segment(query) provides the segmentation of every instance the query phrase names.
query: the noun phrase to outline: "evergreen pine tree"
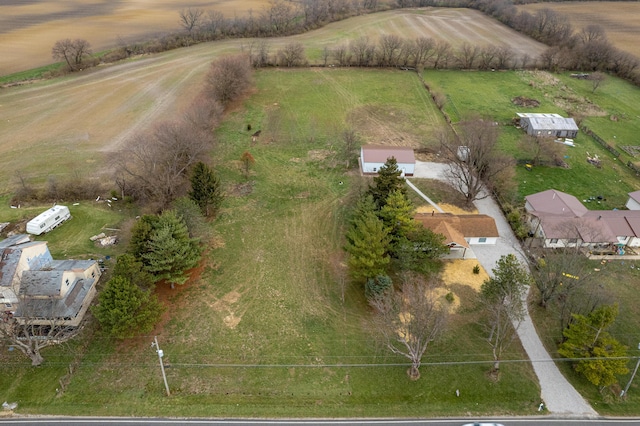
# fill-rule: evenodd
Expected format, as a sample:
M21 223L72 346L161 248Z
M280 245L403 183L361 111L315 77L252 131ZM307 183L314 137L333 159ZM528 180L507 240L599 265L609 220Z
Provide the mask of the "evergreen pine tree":
M362 281L381 275L386 275L386 268L390 261L388 253L390 238L386 229L382 221L372 212L366 212L362 218L354 220L353 224L347 235L347 243L345 249L350 254L348 263L350 271L354 279Z
M404 181L401 177L402 172L398 168L396 159L391 156L378 171L378 176L373 178L374 184L368 191L373 197L374 201L380 210L385 204L390 194L396 190L406 194L406 189Z
M400 242L406 239L410 233L414 231L419 224L414 219L414 207L404 192L397 189L390 193L385 202L383 207L379 210L379 216L382 220L389 231L391 238L391 249L394 256Z
M91 309L104 331L113 336L122 339L149 332L159 320L164 309L155 295L148 290L143 290L123 276L114 276L106 285L98 297L98 304Z
M167 210L160 216L156 227L151 234L147 244L147 250L142 256L145 269L156 277L156 281L165 280L172 284L183 284L188 278L183 272L194 267L200 259L201 252L197 239L190 238L187 227L183 220L177 216L174 211Z
M208 216L213 215L221 205L223 198L223 194L220 181L211 168L202 162L195 163L190 179L191 189L188 196L198 205L201 210L203 215Z

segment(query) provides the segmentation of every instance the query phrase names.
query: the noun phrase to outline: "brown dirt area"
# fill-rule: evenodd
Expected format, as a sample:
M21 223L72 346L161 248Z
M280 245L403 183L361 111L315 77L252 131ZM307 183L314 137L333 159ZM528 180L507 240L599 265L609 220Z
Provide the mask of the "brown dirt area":
M441 273L441 279L447 286L458 285L462 285L469 286L478 292L483 282L489 278L488 274L482 267L476 259L457 259L453 260L445 260L444 267ZM473 274L473 269L476 265L480 265L480 274Z
M519 9L526 10L531 13L544 8L548 8L567 16L574 29L578 31L589 24L598 24L604 28L608 38L615 46L640 58L640 45L638 41L640 37L640 27L638 18L640 14L640 2L546 2L545 3L531 4L519 7Z

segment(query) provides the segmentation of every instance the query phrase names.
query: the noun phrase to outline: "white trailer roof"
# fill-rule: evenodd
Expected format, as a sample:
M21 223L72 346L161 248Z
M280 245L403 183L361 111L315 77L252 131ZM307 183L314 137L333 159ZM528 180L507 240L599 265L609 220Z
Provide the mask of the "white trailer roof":
M42 213L30 221L29 221L27 225L36 225L38 226L57 214L63 213L64 214L68 213L69 211L68 207L60 205L56 205Z

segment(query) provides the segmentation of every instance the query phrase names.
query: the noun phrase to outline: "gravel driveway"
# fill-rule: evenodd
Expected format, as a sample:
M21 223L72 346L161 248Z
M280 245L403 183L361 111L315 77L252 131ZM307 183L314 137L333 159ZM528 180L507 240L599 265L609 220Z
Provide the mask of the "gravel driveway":
M524 320L517 331L521 342L532 364L541 388L541 398L544 402L548 411L556 415L561 415L571 417L596 417L597 413L575 389L560 372L544 347L527 312ZM514 254L524 263L524 258L521 247L502 212L493 198L487 197L474 203L479 212L494 217L500 236L496 245L474 245L473 248L478 260L487 272L491 275L497 261L503 255ZM426 178L447 181L444 174L448 166L442 163L434 163L417 161L413 178Z

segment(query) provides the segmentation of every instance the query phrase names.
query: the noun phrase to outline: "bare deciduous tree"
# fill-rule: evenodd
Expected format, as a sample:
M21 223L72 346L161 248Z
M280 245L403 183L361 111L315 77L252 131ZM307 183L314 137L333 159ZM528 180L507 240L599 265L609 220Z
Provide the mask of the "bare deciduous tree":
M348 47L344 43L335 47L332 52L334 58L338 65L342 67L349 66L351 62L351 54Z
M269 0L269 3L261 16L262 20L266 22L269 32L272 33L282 35L286 34L289 30L296 16L295 8L283 0Z
M385 346L392 352L403 356L409 359L412 364L407 373L412 380L420 379L420 370L421 360L429 345L433 341L445 330L447 312L434 292L435 284L426 282L418 276L413 276L406 276L401 293L390 293L385 297L372 299L370 303L377 310L373 322L376 331L381 337Z
M224 106L246 91L250 87L252 80L252 70L248 58L244 55L235 55L233 56L225 56L213 62L206 78L207 86L207 90L212 99L217 101Z
M227 22L224 17L223 13L216 11L209 11L207 15L207 19L203 22L202 26L203 30L207 32L211 38L216 38L219 34L223 34L226 30L227 26Z
M33 366L40 366L45 361L40 351L46 347L64 343L77 335L81 328L64 325L63 318L56 318L53 312L54 305L51 299L47 300L37 300L20 295L19 318L5 312L0 320L0 336L8 340L11 344L25 355L30 358ZM51 314L46 313L48 302ZM37 313L35 307L38 303ZM45 320L44 316L50 318Z
M378 60L378 65L383 67L396 66L399 54L403 43L401 38L393 34L383 34L380 39L377 51Z
M373 62L375 50L375 45L370 42L368 38L363 36L351 41L349 45L349 48L353 55L355 65L359 67L363 67L370 66Z
M513 158L500 152L497 147L498 128L495 122L479 119L461 122L459 135L442 132L440 139L440 147L449 163L449 168L447 175L452 185L464 195L466 201L469 205L478 199L486 198L490 193L483 191L483 186L491 187L493 181L497 179L501 173L511 169L514 162Z
M413 66L416 68L421 67L425 67L428 61L435 53L435 44L434 40L428 37L417 37L414 42L415 47L414 49Z
M514 52L510 48L506 47L501 47L497 49L496 56L496 65L498 69L508 69L512 60L513 62Z
M341 151L342 156L346 163L346 167L349 169L351 165L350 163L353 157L355 157L355 153L360 144L360 139L358 135L354 129L349 128L342 131L342 139L344 143L343 148Z
M189 9L184 9L179 12L180 21L181 25L190 35L203 24L203 20L204 12L202 9L192 8L187 8Z
M191 166L200 161L204 160L204 154L210 150L213 141L211 133L203 130L186 121L180 122L166 122L159 124L151 133L136 136L126 149L117 156L116 170L121 182L128 182L128 186L140 198L153 201L159 203L160 207L165 207L178 197L185 194L188 186L188 172Z
M477 45L473 45L465 41L458 50L457 55L457 60L461 68L466 69L472 69L477 58L480 53L480 49Z
M433 59L433 69L446 68L449 60L451 56L451 52L452 48L451 44L444 40L439 40L435 45Z
M54 45L52 49L52 57L56 60L65 61L71 71L75 71L81 69L85 57L91 54L91 50L89 42L83 39L76 39L74 40L68 39L58 40Z
M530 135L524 135L520 143L521 151L527 155L526 159L529 160L532 165L538 165L542 162L549 162L555 164L561 163L566 147L564 144L554 142L553 138L538 137Z
M595 93L598 88L602 86L605 82L607 79L607 77L603 72L597 71L593 73L592 72L589 76L589 81L591 81L591 93Z
M283 65L287 67L294 67L304 65L306 62L305 49L303 44L299 42L294 41L286 44L283 48L278 51L278 56L280 61L280 65Z

